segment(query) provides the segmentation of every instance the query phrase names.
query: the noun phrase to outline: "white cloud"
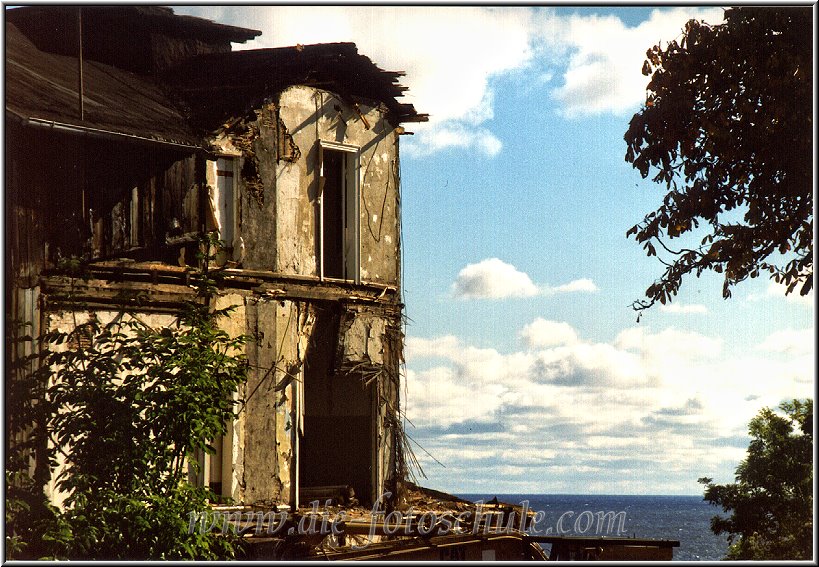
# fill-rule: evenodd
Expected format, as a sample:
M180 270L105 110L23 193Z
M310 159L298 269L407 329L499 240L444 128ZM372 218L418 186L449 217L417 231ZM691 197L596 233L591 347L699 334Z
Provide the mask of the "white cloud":
M649 20L632 29L613 16L579 15L567 16L559 9L518 7L330 6L294 6L240 6L176 7L177 13L194 14L221 22L262 30L262 36L234 49L253 49L315 43L350 41L382 68L407 72L401 82L410 88L402 101L413 103L419 112L430 114L430 122L411 126L416 135L403 139L403 147L409 155L422 156L447 148L459 148L492 157L501 152L503 141L485 125L494 115L495 96L492 78L517 72L525 88L534 81L560 105L561 112L569 116L635 110L644 97L647 80L640 72L646 49L662 40L667 41L678 36L687 19L697 16L716 23L723 20L719 9L674 8L653 10ZM546 84L556 75L562 77L562 85L549 91Z
M520 68L531 59L530 37L532 10L523 9L471 7L351 6L259 6L238 8L204 9L205 17L263 30L262 36L236 49L248 49L328 42L351 41L381 68L407 72L401 82L411 88L403 100L414 104L419 112L430 114L430 123L412 125L417 139L405 139L404 146L410 154L425 155L442 148L457 147L473 150L491 157L498 153L502 145L497 136L479 125L493 118L493 92L489 84L491 76ZM191 9L180 9L186 13L196 12Z
M553 288L548 288L548 291L558 293L585 292L595 292L599 290L596 285L590 278L582 278L580 279L574 280L566 284L560 285Z
M513 297L530 297L538 294L539 290L526 273L519 271L512 265L504 262L497 258L489 258L474 264L469 264L461 270L452 286L454 296L460 298L489 298L493 299Z
M669 327L657 333L652 333L649 328L642 326L635 326L620 332L613 343L618 347L643 353L653 355L659 358L686 358L690 357L703 358L713 358L721 353L724 339L708 337L695 332L679 330L673 327Z
M558 38L544 38L547 45L555 41L570 51L568 66L563 74L563 84L552 91L552 97L561 104L562 112L568 116L575 116L608 112L620 113L632 110L645 99L645 91L648 80L641 72L646 50L661 41L666 42L680 37L685 23L692 18L703 19L712 24L723 22L722 10L718 8L696 9L687 7L671 9L656 9L652 11L649 19L636 27L628 27L616 16L577 15L569 17Z
M449 367L435 367L424 371L407 370L408 400L407 410L411 421L417 425L435 424L444 427L469 420L478 422L491 421L500 405L499 397L503 391L503 386L485 382L481 376L465 376L456 369ZM423 412L417 404L423 399Z
M673 303L660 305L660 311L672 313L686 314L691 313L701 313L703 314L708 313L708 309L705 305L699 304L686 304L679 302L671 302Z
M487 129L480 127L469 127L461 123L450 121L442 124L426 133L423 144L417 144L409 143L402 147L406 153L415 157L421 157L432 154L444 149L450 148L474 149L489 157L493 157L501 151L503 145L501 141Z
M526 325L520 333L521 336L529 347L546 347L550 346L572 344L578 341L578 337L576 332L568 323L564 322L549 321L541 318L537 318L531 323Z
M552 295L558 293L589 292L597 292L598 288L591 279L581 278L559 286L536 285L526 273L519 271L516 267L497 258L489 258L473 264L469 264L460 271L451 287L453 296L460 299L497 299L519 297L530 297L538 295Z
M799 290L800 286L798 286L790 293L786 295L787 285L772 280L769 284L764 295L760 294L749 294L748 300L753 301L757 301L764 298L775 298L784 299L795 304L813 308L814 303L814 294L813 290L806 295L800 295Z
M648 486L688 487L689 493L697 492L696 475L720 476L729 481L748 444L747 423L763 406L774 407L783 399L810 397L813 391L812 351L808 351L809 330L773 334L753 352L726 352L721 339L672 328L653 330L643 326L625 329L611 342L584 341L568 323L537 318L522 328L523 349L508 353L470 345L452 336L436 338L407 338L408 389L406 412L416 427L411 435L448 467L444 471L426 456L418 455L434 484L436 476L466 479L477 466L482 476L512 486L512 479L504 479L500 466L527 468L531 489L547 489L593 487L606 476L619 478L618 491L638 494ZM436 365L423 371L425 358ZM697 470L692 473L690 462L697 462Z
M808 329L796 330L786 329L772 333L757 347L761 350L792 355L804 355L808 354L812 355L815 349L815 344L814 329Z

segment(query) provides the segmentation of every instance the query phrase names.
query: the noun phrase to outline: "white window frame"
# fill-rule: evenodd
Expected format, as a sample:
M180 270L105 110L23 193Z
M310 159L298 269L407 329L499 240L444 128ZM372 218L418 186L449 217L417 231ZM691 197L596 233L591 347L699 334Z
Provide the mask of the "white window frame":
M326 279L324 267L324 202L323 198L324 182L324 149L331 150L345 153L347 157L344 161L345 170L344 175L345 182L343 203L344 209L343 215L347 226L343 251L344 279L360 285L360 250L361 246L360 221L360 147L321 140L319 144L319 153L320 169L318 202L319 206L319 265L320 271L319 275L321 282ZM351 248L352 254L347 250Z
M225 242L226 249L232 249L237 236L237 212L236 169L236 159L229 155L219 155L214 161L215 189L214 201L215 211L219 225L219 238ZM221 204L227 202L223 193L224 187L219 185L222 178L229 179L229 189L230 209L227 213L228 218L222 218ZM227 231L230 238L225 238Z

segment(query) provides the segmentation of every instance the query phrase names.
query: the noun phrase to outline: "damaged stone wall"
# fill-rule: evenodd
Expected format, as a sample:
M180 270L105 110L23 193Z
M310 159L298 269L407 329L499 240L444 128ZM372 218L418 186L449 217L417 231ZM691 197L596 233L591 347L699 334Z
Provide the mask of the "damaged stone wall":
M395 440L400 428L399 404L400 394L400 366L403 354L403 334L401 330L400 310L392 306L377 307L349 304L344 307L340 323L336 355L338 374L353 377L365 387L371 389L372 409L371 416L373 441L372 502L386 491L396 494L399 471L396 451L400 450Z
M227 431L219 443L214 443L220 448L216 456L220 461L220 480L222 487L221 494L239 502L243 501L244 495L245 481L244 476L246 412L238 411L237 419L227 425ZM232 307L233 311L229 317L222 318L219 322L220 326L229 336L234 337L248 333L248 323L247 294L229 293L218 295L214 298L214 309L218 310ZM235 409L242 410L241 402L245 399L247 383L234 394L234 398L239 404ZM246 345L246 355L248 349Z
M248 243L242 261L242 266L249 269L274 270L276 255L276 192L277 182L274 169L263 164L274 164L276 160L276 118L270 107L266 106L246 117L238 119L229 124L215 137L213 145L221 149L230 148L226 155L238 155L235 164L235 189L238 193L237 230Z
M231 315L220 320L220 325L230 336L249 335L245 350L250 365L248 382L236 392L238 416L223 437L212 442L218 453L201 457L202 471L198 478L235 502L265 506L296 503L300 488L331 485L354 485L359 501L368 503L393 486L399 474L400 445L394 442L400 426L398 410L402 340L400 307L391 296L380 298L377 289L361 289L357 299L341 286L316 287L277 279L249 290L224 286L213 302L214 309L235 307ZM192 290L185 283L186 268L166 268L160 273L156 264L121 263L118 267L99 267L103 273L82 281L54 275L45 278L42 299L45 330L70 330L94 316L104 323L119 312L107 303L133 299L130 309L154 328L173 323L181 301L192 298ZM150 283L175 279L178 283Z
M242 409L245 439L243 469L242 500L248 503L271 503L289 498L289 462L286 457L283 464L279 456L283 453L289 456L291 448L289 437L278 433L285 425L280 423L290 411L289 403L283 402L287 387L277 382L281 375L278 371L277 324L278 302L254 297L247 302L247 327L253 340L248 345L248 358L251 370L245 389L244 404ZM283 396L278 394L284 388Z
M242 154L238 184L243 212L241 230L246 239L271 245L249 247L242 266L252 269L272 270L277 273L315 277L319 275L319 216L318 207L320 164L319 141L345 144L359 149L360 272L362 281L397 285L399 276L399 214L397 134L385 117L385 109L347 101L329 92L304 86L292 86L280 93L277 100L267 104L252 115L227 126L222 133Z
M279 296L275 289L246 295L246 329L257 340L247 347L252 369L240 422L244 438L243 459L234 498L250 504L295 503L301 487L331 484L356 484L363 501L375 499L387 488L394 492L400 466L399 419L398 408L402 346L399 298L396 293L376 306L356 304L354 291L326 293L319 288L303 301ZM319 201L322 141L358 148L360 281L397 287L400 283L398 138L383 109L351 101L320 89L293 85L251 114L228 123L212 142L220 154L237 156L234 170L238 204L236 231L247 245L239 268L291 277L319 278L320 272L320 222Z
M169 155L153 162L136 177L122 174L117 178L115 194L92 214L108 220L86 223L96 256L109 253L131 255L127 268L94 265L106 275L85 285L82 301L91 308L49 303L56 290L65 290L58 277L46 276L44 314L58 321L68 311L107 315L120 294L139 294L152 317L171 318L189 289L184 265L196 264L194 233L208 227L208 188L216 183L215 155L234 157L234 189L237 194L235 236L244 239L242 259L227 268L214 307L236 306L235 312L221 323L231 336L244 333L251 337L245 347L250 366L249 381L236 394L240 414L222 440L214 440L218 455L206 457L204 482L219 483L221 493L239 503L266 505L296 504L301 487L331 484L356 485L359 501L372 502L386 490L394 491L401 474L399 401L403 335L401 329L398 166L397 135L381 107L367 106L315 88L292 86L249 115L231 122L214 136L209 154ZM318 281L320 141L358 148L360 284ZM25 273L26 256L36 256L22 244L16 272ZM98 175L93 191L104 192L107 186ZM148 257L135 256L135 246L147 250ZM176 281L172 287L159 282Z

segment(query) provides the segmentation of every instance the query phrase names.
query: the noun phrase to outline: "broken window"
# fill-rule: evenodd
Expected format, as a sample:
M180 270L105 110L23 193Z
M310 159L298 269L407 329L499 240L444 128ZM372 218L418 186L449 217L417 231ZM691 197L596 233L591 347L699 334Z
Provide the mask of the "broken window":
M320 150L321 167L320 172L319 221L320 229L320 278L332 278L350 280L360 283L359 272L359 150L355 147L321 141Z
M216 453L209 454L200 449L195 452L194 459L197 463L197 468L188 468L189 481L198 486L211 488L218 501L222 497L231 497L231 477L233 468L231 443L232 423L228 423L228 435L220 436L209 443Z

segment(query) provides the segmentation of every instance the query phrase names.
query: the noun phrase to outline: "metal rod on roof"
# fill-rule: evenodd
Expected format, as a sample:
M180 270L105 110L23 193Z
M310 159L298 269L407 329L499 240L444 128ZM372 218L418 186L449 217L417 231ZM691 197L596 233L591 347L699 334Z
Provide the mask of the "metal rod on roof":
M83 49L82 26L82 8L78 6L78 82L79 104L79 110L80 120L84 120L83 72Z

